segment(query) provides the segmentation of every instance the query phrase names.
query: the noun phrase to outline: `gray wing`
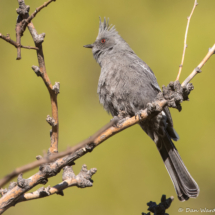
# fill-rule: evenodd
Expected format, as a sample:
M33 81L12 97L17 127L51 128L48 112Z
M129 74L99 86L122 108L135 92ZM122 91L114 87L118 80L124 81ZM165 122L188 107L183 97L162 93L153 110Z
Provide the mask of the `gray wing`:
M151 83L155 90L157 90L158 94L161 90L157 82L157 80L154 74L148 65L140 59L138 63L139 63L142 68L143 66L143 72L147 72L150 79L151 79ZM164 110L164 112L167 117L167 123L168 121L169 126L173 127L173 121L168 107L165 107Z

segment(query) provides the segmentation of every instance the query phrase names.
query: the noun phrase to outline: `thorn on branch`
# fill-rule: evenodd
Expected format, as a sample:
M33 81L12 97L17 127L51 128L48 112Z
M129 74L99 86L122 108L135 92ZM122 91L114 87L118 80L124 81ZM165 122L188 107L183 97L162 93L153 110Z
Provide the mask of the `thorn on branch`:
M158 204L158 205L154 202L150 201L150 202L146 204L149 206L148 211L152 212L153 213L155 214L153 215L167 215L169 214L165 213L166 209L168 209L169 208L171 204L174 199L174 197L173 196L167 199L166 200L166 195L163 195L161 198L161 203ZM147 214L143 213L141 214L146 215L150 215L150 213Z
M46 120L51 126L55 126L56 124L54 119L48 115L47 116Z
M33 64L32 69L38 77L41 76L40 68L38 66L34 66Z
M55 82L54 87L53 85L53 90L54 90L56 95L60 93L60 82Z
M93 180L91 179L93 175L97 172L97 169L95 168L93 168L89 170L87 170L87 166L84 164L79 174L76 177L73 171L72 166L68 166L64 167L63 171L63 175L62 177L63 181L70 179L75 181L75 185L80 188L91 187L93 184Z

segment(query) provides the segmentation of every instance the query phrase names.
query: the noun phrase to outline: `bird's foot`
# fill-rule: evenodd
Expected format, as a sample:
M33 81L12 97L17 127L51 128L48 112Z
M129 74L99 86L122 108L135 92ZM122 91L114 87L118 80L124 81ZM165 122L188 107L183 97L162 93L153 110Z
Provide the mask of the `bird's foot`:
M142 116L143 110L139 110L139 111L135 113L135 120L137 116L138 117L140 121L142 118Z
M193 83L189 83L185 86L181 86L180 82L178 81L174 81L176 82L170 82L167 87L163 86L163 88L162 86L163 92L161 92L157 95L157 99L160 100L164 99L168 101L167 102L168 107L170 107L178 109L180 111L182 110L181 103L184 101L189 101L188 95L190 94L190 93L194 88L192 84Z
M111 121L115 121L115 124L114 122L113 127L119 128L123 123L124 122L130 117L128 117L122 118L118 116L114 116L112 120L111 118Z

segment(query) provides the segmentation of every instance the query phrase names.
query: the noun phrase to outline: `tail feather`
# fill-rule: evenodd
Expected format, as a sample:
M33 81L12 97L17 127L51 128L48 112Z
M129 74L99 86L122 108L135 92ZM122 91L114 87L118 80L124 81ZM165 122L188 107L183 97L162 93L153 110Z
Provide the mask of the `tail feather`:
M194 198L198 196L199 192L199 188L197 184L188 171L183 162L178 152L173 143L169 137L167 133L164 137L159 137L159 138L156 144L159 151L163 160L167 170L171 178L176 191L179 199L180 201L184 201L189 199L189 197L190 197Z

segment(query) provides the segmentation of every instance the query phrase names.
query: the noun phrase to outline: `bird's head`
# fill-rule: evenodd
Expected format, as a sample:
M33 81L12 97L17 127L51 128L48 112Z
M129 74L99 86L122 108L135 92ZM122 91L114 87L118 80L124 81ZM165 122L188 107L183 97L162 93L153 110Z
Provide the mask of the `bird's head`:
M104 22L101 22L101 18L99 17L100 20L99 25L99 32L95 42L92 44L86 45L83 47L87 48L91 48L93 53L94 58L95 58L98 63L101 61L102 56L105 57L105 54L110 52L112 51L117 52L115 51L127 50L132 51L128 45L122 38L118 33L115 28L115 26L109 25L108 21L110 21L107 18L107 22L105 18L104 17Z

